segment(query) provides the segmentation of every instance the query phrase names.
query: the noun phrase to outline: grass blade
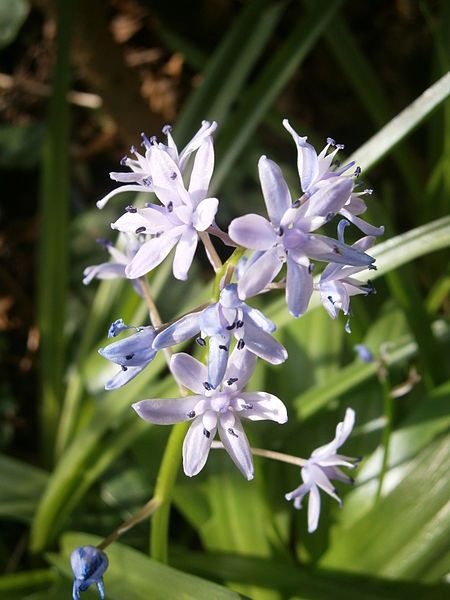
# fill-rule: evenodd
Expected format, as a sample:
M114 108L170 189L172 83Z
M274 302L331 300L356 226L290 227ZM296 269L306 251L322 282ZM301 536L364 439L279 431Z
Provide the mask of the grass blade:
M40 414L41 442L43 457L46 464L51 463L53 444L57 427L63 390L64 354L64 332L68 263L69 162L68 158L69 140L69 111L66 97L69 87L69 64L71 28L74 2L70 1L58 1L57 57L53 85L53 92L50 103L47 138L44 148L40 213L41 219L38 290L39 298L38 318L41 336L41 403Z

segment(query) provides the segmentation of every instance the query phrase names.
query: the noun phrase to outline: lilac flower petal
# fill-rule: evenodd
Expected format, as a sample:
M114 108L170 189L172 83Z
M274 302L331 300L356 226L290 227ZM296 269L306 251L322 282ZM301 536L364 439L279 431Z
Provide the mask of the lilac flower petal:
M172 237L163 235L157 238L154 238L143 244L127 267L126 272L127 277L133 279L143 276L161 263L166 257L178 241L177 237Z
M219 202L217 198L206 198L200 201L192 217L192 223L197 231L205 231L213 223L218 207L218 202Z
M157 350L178 344L192 337L200 331L199 321L200 313L192 313L182 317L174 323L156 335L153 344L153 348Z
M205 389L202 382L207 381L207 369L205 365L186 353L178 353L173 355L170 364L170 368L175 377L183 386L197 394L205 394Z
M155 424L162 424L169 425L189 420L195 417L195 407L201 401L203 396L193 395L182 398L170 398L143 400L132 405L133 408L140 417L145 420Z
M276 163L265 156L261 156L258 165L260 181L265 202L270 220L275 226L279 226L282 217L285 212L291 205L291 196L287 185L280 168Z
M287 119L283 120L283 125L291 134L297 146L298 156L297 163L302 189L305 193L314 182L318 175L319 170L319 166L317 154L314 148L307 141L307 137L302 137L298 135L292 127Z
M362 266L366 267L374 263L375 259L367 254L359 251L338 241L323 235L314 234L306 237L302 244L302 251L309 257L317 260L337 263L355 266Z
M244 276L239 280L238 287L239 297L244 300L257 294L269 283L277 276L283 265L283 263L279 256L278 248L274 247L261 255L245 272Z
M226 381L235 380L234 389L239 390L244 388L253 374L256 364L257 358L255 354L249 351L245 347L241 350L235 348L232 353L228 364L224 379Z
M252 421L267 420L271 420L281 424L287 423L288 418L287 411L285 406L279 398L271 394L264 392L242 392L239 396L248 408L239 411L239 417L248 419Z
M146 173L142 171L138 172L132 171L134 172L110 172L109 175L111 180L123 183L138 183L143 185L143 180L146 179ZM150 189L147 191L151 191L151 187Z
M336 490L327 477L325 473L320 466L313 463L308 465L308 469L315 484L333 498L341 505L342 502L338 495L337 496Z
M123 366L137 366L145 361L149 362L155 355L157 351L152 348L152 344L154 337L154 329L151 327L146 327L136 333L120 340L114 342L105 347L99 349L99 353L110 361Z
M285 494L285 498L289 501L294 500L294 505L296 509L301 509L301 503L304 497L310 490L311 486L310 484L302 483L301 485L292 491Z
M230 339L230 335L217 334L210 336L209 341L208 364L208 382L213 389L217 388L223 380L227 365L229 352Z
M313 231L323 225L342 208L349 199L353 188L353 181L349 178L336 177L331 180L325 180L300 208L296 218L296 223L301 223L301 229L304 231Z
M323 470L328 479L332 479L336 480L341 481L347 484L351 484L354 483L354 480L343 472L338 468L334 466L328 467L323 467ZM344 465L347 466L349 465ZM356 465L351 465L354 466Z
M377 227L370 224L366 222L362 219L352 214L345 209L341 209L340 214L344 216L364 233L370 236L379 236L384 234L384 226Z
M112 197L124 192L136 192L140 193L147 190L143 186L137 185L125 185L120 187L113 190L96 203L96 206L100 209L104 208L104 207Z
M209 431L205 430L202 418L198 417L192 423L184 440L183 447L183 466L185 474L190 477L197 475L202 469L206 463L212 442L216 433L216 429Z
M167 214L167 210L163 207L155 205L140 209L135 212L126 212L113 223L111 224L111 228L126 233L135 233L145 226L143 233L154 234L165 231L165 230L174 226Z
M316 449L311 455L311 457L318 458L331 454L335 454L337 449L343 445L349 436L354 426L355 420L355 413L353 409L347 407L344 419L345 420L337 424L335 438L329 443Z
M108 262L97 265L86 267L83 272L83 284L87 285L95 278L103 280L119 278L125 278L125 264L120 264Z
M286 298L289 311L294 317L298 317L306 312L313 290L313 279L307 267L296 263L288 255L287 264L287 275Z
M249 323L245 323L245 339L246 348L264 360L272 364L279 364L283 362L287 359L287 352L285 348L269 334L262 330Z
M197 233L193 227L189 226L185 228L176 248L173 264L173 274L176 279L181 280L186 280L188 276L188 272L191 266L198 243L198 237Z
M184 186L180 170L178 166L168 153L158 147L154 146L150 159L150 163L154 192L162 203L167 206L171 203L175 206L182 204L191 205L190 197Z
M226 450L235 464L246 478L248 480L253 479L254 472L252 456L248 441L239 418L236 417L233 427L224 428L219 418L219 436Z
M317 529L320 513L321 504L320 493L316 485L313 484L310 489L308 501L308 532L313 533Z
M229 230L229 234L232 240L245 248L257 250L266 250L272 247L277 242L277 236L271 223L262 216L254 214L249 214L236 218L230 223Z
M140 366L130 367L126 367L126 370L120 369L105 385L105 390L111 391L119 388L125 385L130 381L140 374L147 365L142 365Z
M201 128L199 130L181 152L179 158L180 171L184 172L186 165L188 159L191 154L200 147L204 140L209 136L217 129L217 124L214 120L213 122L203 121Z
M214 167L214 153L213 142L211 136L207 136L200 146L196 154L189 185L189 193L191 197L193 206L197 206L200 202L206 198Z
M246 306L244 310L247 319L250 319L254 325L260 328L269 333L273 333L276 329L276 325L261 312L257 309L249 306Z
M201 332L205 335L209 336L222 333L223 327L220 320L218 307L217 303L209 306L200 313L199 322Z

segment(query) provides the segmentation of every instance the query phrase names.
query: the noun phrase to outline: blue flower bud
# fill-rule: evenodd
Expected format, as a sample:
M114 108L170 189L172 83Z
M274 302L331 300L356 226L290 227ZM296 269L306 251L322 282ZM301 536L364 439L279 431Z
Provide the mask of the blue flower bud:
M362 362L369 363L373 362L374 358L372 353L371 352L365 345L361 344L358 344L354 346L354 350L357 354L359 358Z
M73 591L73 600L80 600L80 592L85 591L93 584L97 585L98 591L101 599L104 600L105 596L104 586L102 577L108 566L108 558L102 550L90 545L77 548L72 552L70 561L74 576Z

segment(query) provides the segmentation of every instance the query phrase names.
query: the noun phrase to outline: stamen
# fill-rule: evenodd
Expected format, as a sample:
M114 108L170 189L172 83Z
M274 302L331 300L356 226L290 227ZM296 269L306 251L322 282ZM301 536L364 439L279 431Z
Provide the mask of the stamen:
M130 205L125 208L126 213L127 212L132 213L137 213L137 208L131 205Z
M282 236L284 232L284 228L281 226L280 225L277 229L277 235Z
M196 341L199 346L204 347L206 346L206 341L200 336L196 338Z
M142 181L145 186L150 187L152 186L152 179L151 177L147 177L142 180Z
M343 144L336 144L336 149L341 150L343 150L345 147L345 145Z
M247 403L243 405L243 408L248 409L246 410L250 410L253 409L253 405L251 404L247 404Z
M150 141L151 144L153 145L157 143L157 136L153 135L155 136L151 136Z
M329 302L334 306L335 305L335 301L334 301L332 296L331 295L326 298L330 301Z
M311 262L308 266L308 273L311 274L313 272L315 265L312 263Z
M240 328L244 326L244 321L240 320L239 319L236 323L236 328Z
M123 365L121 365L121 368L124 372L128 370L128 367L127 367Z
M329 137L327 137L327 144L331 146L335 146L336 144L335 140L333 138Z
M170 124L166 124L162 129L162 133L167 136L172 130L172 126Z
M300 199L298 199L291 204L291 208L295 209L299 208L301 204Z
M366 295L371 295L376 293L376 290L373 284L370 280L368 280L366 285L361 287L362 290L365 291Z
M122 166L126 166L127 160L128 160L128 156L127 155L123 156L120 160L120 165Z
M197 415L196 414L194 410L191 411L187 413L188 418L193 418Z
M373 193L373 189L369 188L366 188L363 192L363 194L372 195Z
M206 381L202 384L206 390L209 391L212 389L210 384L208 384L210 383Z
M174 202L170 201L167 206L167 209L169 213L173 212L173 203Z
M332 164L334 166L338 168L341 165L341 161L337 159L335 159Z
M219 349L224 351L228 351L228 347L225 345L219 345Z
M330 212L326 215L325 219L326 223L329 223L336 215L336 213Z
M130 153L135 154L137 154L137 151L135 146L133 144L130 148Z
M228 430L227 430L229 434L237 438L239 437L235 432L233 428L228 428Z
M341 251L340 250L337 246L333 246L333 252L336 254L341 255Z
M231 323L233 324L226 326L226 330L230 331L235 328L236 324L235 323Z
M177 178L177 174L176 172L172 172L170 176L171 181L172 180L175 180Z
M243 339L242 338L238 340L237 348L238 350L242 350L245 346L245 343Z
M208 439L209 439L211 434L210 433L207 429L204 429L203 431L203 435Z
M138 227L135 231L135 235L136 233L137 235L145 232L146 231L146 227L144 226L140 226L142 227Z
M126 360L131 360L135 355L135 353L130 353L132 354L129 354L125 356Z
M361 169L358 165L355 170L354 175L355 177L359 177L361 173Z
M147 149L149 149L151 146L151 142L147 136L144 132L141 132L141 135L142 141L141 145Z
M236 378L232 377L234 378L229 378L226 383L230 386L234 384L234 383L238 381L238 378Z
M371 264L367 266L368 270L374 270L374 271L378 270L377 266L373 264Z

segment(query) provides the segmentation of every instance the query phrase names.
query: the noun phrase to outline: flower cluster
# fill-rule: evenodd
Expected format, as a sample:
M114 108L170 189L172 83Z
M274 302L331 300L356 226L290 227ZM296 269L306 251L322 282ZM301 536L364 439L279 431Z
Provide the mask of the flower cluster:
M350 300L353 295L373 293L372 283L359 280L358 274L367 269L375 269L374 260L367 252L384 229L367 224L360 216L366 209L364 196L372 192L361 188L359 181L360 169L351 162L341 166L335 156L343 147L330 138L320 154L284 120L283 125L291 135L297 147L298 187L291 193L280 167L272 160L262 155L257 166L267 215L247 214L233 219L226 234L214 223L220 201L207 193L214 170L213 134L218 124L205 121L197 133L180 153L168 126L164 127L165 142L142 135L143 154L133 147L120 163L131 171L110 174L112 179L122 184L97 203L100 209L113 197L123 192L147 192L149 201L143 206L128 206L111 227L120 233L125 242L123 252L102 240L113 261L86 268L83 281L120 277L132 280L137 292L148 300L146 275L162 263L173 249L173 276L180 280L186 280L200 240L216 273L214 298L210 302L167 324L153 321L151 326L132 328L119 319L112 324L108 337L115 337L126 330L134 329L133 333L99 350L103 356L121 368L107 383L105 389L116 389L126 384L149 365L158 351L169 352L169 369L180 387L180 398L142 400L132 405L141 418L159 425L191 421L183 446L183 463L185 475L196 476L205 466L215 435L247 480L254 478L252 452L243 428L242 420L287 422L287 410L280 398L268 393L243 391L259 358L275 365L287 360L287 351L273 336L277 326L259 310L249 304L249 299L268 290L285 289L287 307L293 317L299 317L307 310L312 294L317 293L323 306L334 320L341 310L347 317L346 327L349 331ZM286 496L299 509L303 497L309 493L308 530L315 531L319 519L320 503L319 488L341 502L330 480L352 481L339 467L355 467L356 461L336 453L351 432L355 418L354 411L347 409L344 421L338 425L335 440L312 453L301 469L302 485ZM195 339L206 359L204 363L185 353L171 354L172 346ZM236 249L223 267L211 240L212 234ZM352 225L364 235L350 245L344 240L344 230ZM318 230L328 227L337 218L337 236L331 237Z

